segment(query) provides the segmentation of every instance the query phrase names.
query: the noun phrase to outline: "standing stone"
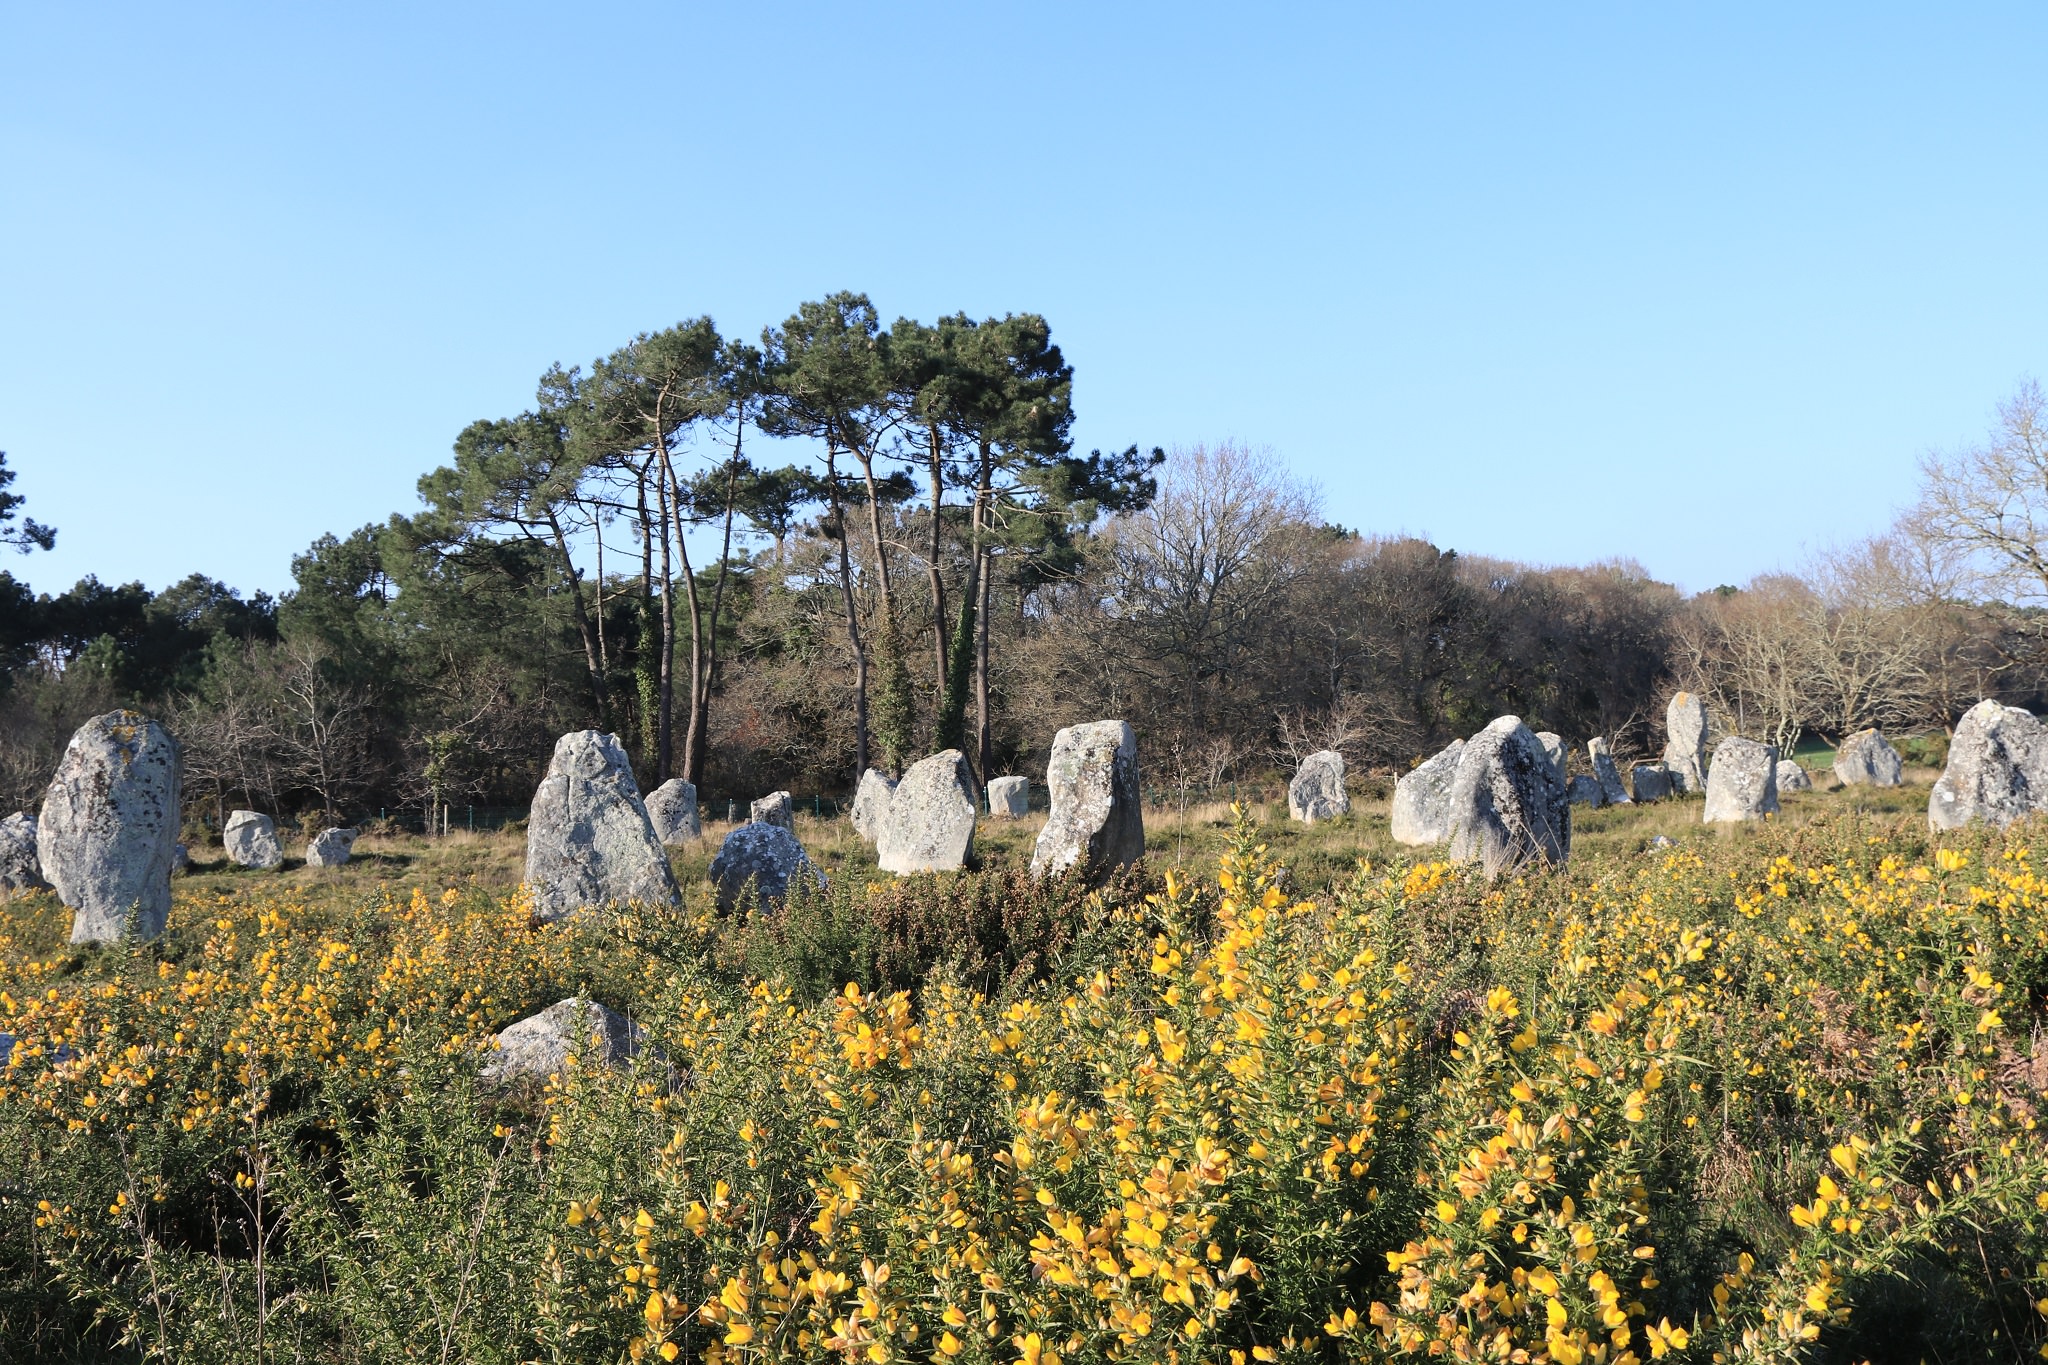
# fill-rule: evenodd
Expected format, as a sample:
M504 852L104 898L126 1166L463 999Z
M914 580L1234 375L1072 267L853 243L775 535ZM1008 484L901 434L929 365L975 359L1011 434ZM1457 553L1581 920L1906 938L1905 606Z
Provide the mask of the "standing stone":
M1709 771L1703 823L1754 821L1779 810L1777 779L1777 748L1737 736L1728 736L1716 746Z
M582 909L632 901L673 906L681 899L662 845L657 838L618 737L588 728L559 738L547 773L536 791L529 817L526 874L537 918L552 922Z
M1450 791L1466 741L1454 740L1447 748L1420 764L1396 782L1390 813L1391 835L1397 842L1411 846L1424 846L1444 843L1450 837L1448 814Z
M1697 793L1706 788L1706 742L1708 719L1704 699L1694 694L1682 691L1674 695L1667 708L1667 740L1664 759L1674 793Z
M37 820L37 854L41 871L74 914L71 943L115 940L128 932L147 940L162 934L170 903L169 880L179 826L180 760L175 740L161 726L134 711L120 710L94 718L79 729L68 744Z
M1600 786L1603 802L1607 805L1631 804L1631 797L1622 780L1608 744L1603 737L1596 737L1588 742L1588 752L1594 776Z
M1022 776L1003 776L991 779L988 785L988 802L991 815L998 818L1013 819L1023 818L1029 811L1029 780Z
M647 1045L644 1030L604 1006L588 999L571 997L508 1026L493 1037L492 1048L480 1071L483 1080L502 1084L525 1079L543 1080L560 1072L573 1051L582 1066L618 1066L630 1061Z
M952 748L919 761L908 769L895 790L876 840L879 869L899 875L921 872L959 870L971 855L977 814L971 772L961 751Z
M1846 738L1838 748L1833 765L1834 776L1845 786L1895 787L1902 784L1903 764L1900 755L1878 729L1861 730Z
M1135 735L1130 726L1121 720L1106 720L1064 728L1056 734L1048 766L1047 783L1052 809L1037 841L1031 865L1033 875L1057 875L1078 864L1085 879L1096 882L1115 869L1137 861L1144 853L1141 786Z
M36 850L36 817L25 812L19 812L0 822L0 893L12 894L47 889L49 884L42 876Z
M310 867L338 867L351 861L353 845L361 832L354 828L331 827L323 830L307 843L306 863Z
M657 787L646 797L645 806L657 839L665 846L673 847L686 845L700 837L702 832L696 786L679 778L671 778Z
M710 875L716 887L718 908L729 912L739 905L750 883L759 909L786 900L793 882L808 881L823 889L827 878L811 863L794 834L783 826L749 822L728 834L710 866Z
M851 820L856 832L864 839L872 843L878 839L898 784L879 769L869 768L863 772L852 807Z
M223 828L222 839L229 859L240 866L263 870L274 870L282 864L283 857L274 822L269 816L251 810L238 810L231 812Z
M1459 759L1449 801L1450 856L1453 861L1479 863L1488 879L1517 872L1538 861L1557 867L1570 857L1571 819L1568 792L1547 752L1517 716L1503 716L1492 722L1466 745Z
M1565 781L1569 780L1568 761L1568 747L1560 736L1552 732L1537 732L1536 738L1553 762L1560 780Z
M774 792L751 803L749 822L773 825L793 832L794 809L792 796L787 790Z
M1575 805L1583 805L1595 810L1604 804L1603 790L1597 778L1589 775L1581 774L1568 779L1567 788L1568 803Z
M190 863L190 852L188 846L182 841L174 845L172 864L172 870L174 874L182 874L188 870Z
M1811 778L1804 766L1791 759L1780 759L1776 764L1776 785L1779 793L1811 791L1814 787Z
M1638 803L1648 803L1667 799L1671 794L1671 783L1669 771L1662 762L1634 766L1631 777L1634 800Z
M1975 820L2001 827L2048 806L2048 731L2027 711L1984 699L1970 709L1958 724L1950 744L1946 768L1934 788L1929 801L1929 826L1936 831L1957 829Z
M1333 749L1314 753L1303 759L1289 787L1289 811L1292 819L1308 824L1340 817L1349 813L1350 804L1345 785L1345 759Z

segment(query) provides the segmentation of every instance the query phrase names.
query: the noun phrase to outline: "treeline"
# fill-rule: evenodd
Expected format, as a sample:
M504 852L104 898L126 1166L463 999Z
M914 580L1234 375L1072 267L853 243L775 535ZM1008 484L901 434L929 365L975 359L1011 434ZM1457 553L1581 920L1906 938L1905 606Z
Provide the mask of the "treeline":
M723 337L708 318L637 337L587 368L549 369L529 411L474 422L455 437L452 461L421 478L419 509L312 545L292 562L293 587L275 601L194 576L159 594L94 581L39 599L0 573L0 806L33 805L74 725L119 702L139 704L168 720L186 748L188 800L214 817L235 806L354 819L371 810L525 805L559 733L592 724L624 735L647 785L680 774L717 799L774 789L844 794L867 765L896 769L937 748L961 747L978 775L1038 771L1058 726L1114 714L1140 727L1148 783L1201 789L1261 778L1307 750L1336 746L1363 767L1392 770L1508 711L1577 741L1605 734L1622 755L1655 751L1665 698L1679 685L1707 693L1724 728L1772 740L1943 725L1983 694L2037 702L2043 676L2037 610L1970 590L1971 549L1928 514L1808 569L1687 598L1630 562L1536 569L1329 525L1314 494L1270 455L1240 448L1073 453L1073 373L1039 316L882 323L866 297L844 293L801 308L754 344Z

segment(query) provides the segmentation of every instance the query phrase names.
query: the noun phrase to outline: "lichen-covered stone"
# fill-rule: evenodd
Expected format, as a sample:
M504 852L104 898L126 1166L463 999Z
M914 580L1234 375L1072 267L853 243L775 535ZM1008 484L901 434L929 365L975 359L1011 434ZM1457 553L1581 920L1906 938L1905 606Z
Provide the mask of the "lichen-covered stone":
M751 886L754 906L761 909L786 900L793 884L807 880L821 888L827 884L824 874L810 861L793 833L782 826L749 822L728 834L710 865L710 875L716 889L718 908L729 912L739 907Z
M1345 784L1346 764L1341 754L1333 750L1322 750L1304 758L1289 786L1289 810L1291 819L1309 824L1341 817L1349 813L1350 803Z
M1706 785L1706 743L1708 731L1708 715L1704 699L1695 694L1681 691L1673 696L1667 707L1667 740L1664 759L1674 793L1695 793L1703 791Z
M856 832L871 844L878 839L898 784L879 769L869 768L864 771L859 782L851 812L851 821Z
M1604 737L1596 737L1588 742L1588 754L1594 777L1599 782L1604 805L1630 805L1632 798L1623 782L1609 746Z
M977 812L971 772L961 751L951 748L912 764L895 788L876 840L879 869L900 875L923 872L957 870L965 866L972 852Z
M1760 819L1779 810L1777 778L1778 753L1775 747L1737 736L1727 736L1716 746L1708 773L1703 823L1751 821Z
M1631 780L1634 800L1638 803L1649 803L1666 799L1672 794L1670 774L1662 762L1638 765L1632 769Z
M648 817L624 750L616 736L592 729L572 732L559 738L547 773L536 792L529 817L526 877L538 919L557 920L580 910L627 902L674 905L680 898L667 857Z
M750 806L749 822L774 825L793 832L794 822L794 807L792 794L785 790L774 792L753 801Z
M2027 711L1984 699L1971 708L1957 725L1950 744L1946 768L1929 798L1929 824L1935 830L1954 830L1975 821L2001 827L2048 807L2048 731Z
M540 1081L560 1073L573 1051L583 1067L620 1066L630 1062L647 1044L644 1030L597 1002L573 996L508 1026L496 1035L480 1069L483 1080L499 1084L528 1080Z
M273 870L282 865L283 856L274 821L267 815L249 810L234 810L228 817L221 834L228 858L237 865L259 870Z
M1873 728L1857 732L1844 739L1838 748L1833 765L1834 776L1845 786L1897 787L1903 783L1903 765L1901 757L1880 731Z
M37 818L37 854L41 872L74 913L71 942L111 941L130 933L151 940L162 934L170 903L169 880L179 829L180 759L175 741L161 726L138 713L121 709L92 719L73 734Z
M1552 732L1537 732L1536 739L1553 762L1560 780L1569 781L1568 747L1562 737Z
M988 804L991 815L997 818L1016 819L1024 817L1029 812L1029 783L1026 777L1013 775L993 778L988 782Z
M36 817L26 812L19 812L0 821L0 893L11 895L23 892L47 889L49 884L42 876L36 848Z
M684 846L698 839L702 832L697 790L694 784L678 778L672 778L658 786L646 797L645 806L657 839L666 847Z
M1390 815L1391 836L1398 842L1410 846L1426 846L1444 843L1449 837L1448 806L1451 788L1465 743L1461 738L1416 767L1397 781L1392 800Z
M359 830L347 827L331 827L323 830L307 843L306 864L312 867L337 867L345 865L351 860L353 845L359 836Z
M1792 759L1779 759L1776 765L1776 781L1779 794L1813 790L1812 778L1803 765Z
M1122 720L1106 720L1063 728L1055 735L1046 778L1052 809L1036 843L1031 866L1034 875L1057 875L1077 865L1086 881L1096 882L1115 869L1136 862L1144 853L1142 795L1135 733Z
M1568 792L1547 752L1517 716L1497 718L1467 743L1459 758L1449 801L1449 855L1453 861L1479 863L1488 880L1535 865L1561 866L1570 857L1571 817Z
M1603 790L1598 780L1591 775L1581 774L1570 778L1567 783L1567 796L1570 804L1596 809L1604 804Z

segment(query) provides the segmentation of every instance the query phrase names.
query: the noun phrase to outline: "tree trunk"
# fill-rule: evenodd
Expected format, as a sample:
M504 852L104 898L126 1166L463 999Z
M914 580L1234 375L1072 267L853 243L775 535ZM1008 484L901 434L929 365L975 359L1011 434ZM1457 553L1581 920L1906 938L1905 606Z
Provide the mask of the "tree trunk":
M693 732L708 735L708 714L710 693L715 684L718 662L718 631L730 557L738 476L744 427L744 410L742 412L726 480L723 534L719 564L713 590L709 624L709 637L703 688L699 696L699 714L693 718ZM694 750L696 767L687 768L683 777L694 784L700 783L703 755L701 747Z
M638 514L643 548L638 643L635 671L639 707L638 722L643 764L653 766L656 741L654 721L659 708L659 687L657 661L659 650L659 634L655 618L653 560L654 528L647 501L647 466L639 470L638 493Z
M608 696L599 649L584 602L580 580L568 548L564 532L553 510L548 510L548 524L570 588L573 616L585 654L597 719L601 726L608 723Z
M932 600L932 613L935 656L935 686L943 694L949 674L944 584L941 566L943 519L943 481L942 446L939 426L935 423L929 427L929 464L931 524L928 570Z
M660 531L661 602L658 671L658 711L655 785L667 780L671 769L673 726L675 623L668 484L665 478L657 482L657 509L661 518Z
M828 495L834 524L838 533L840 578L849 642L854 654L855 676L856 760L854 778L856 784L869 766L867 663L860 630L857 608L853 593L848 543L849 535L836 475L835 453L828 444L827 465Z
M992 495L991 448L985 439L981 444L972 537L977 591L979 596L976 629L975 683L977 716L976 752L978 769L986 782L991 761L992 735L989 689L991 560L985 544L985 534Z
M702 691L705 681L703 623L694 573L687 550L683 513L683 492L664 451L663 464L673 497L672 512L690 622L690 686L682 769L686 780L694 782L696 778L688 776L700 766L698 752L701 739L700 725L704 712Z

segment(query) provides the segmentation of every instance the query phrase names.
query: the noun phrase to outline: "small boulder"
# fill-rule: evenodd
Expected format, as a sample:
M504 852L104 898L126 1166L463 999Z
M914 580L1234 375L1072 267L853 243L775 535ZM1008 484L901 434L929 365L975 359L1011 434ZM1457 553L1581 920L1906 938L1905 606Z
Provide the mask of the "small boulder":
M785 790L775 792L751 802L749 819L751 823L774 825L793 832L794 805L791 793Z
M1631 779L1634 800L1638 803L1648 803L1667 799L1672 793L1670 774L1662 762L1637 765L1632 770Z
M1391 835L1397 842L1410 846L1426 846L1444 843L1449 837L1448 806L1451 788L1466 741L1456 739L1442 751L1421 763L1397 781L1392 800L1390 815Z
M710 867L710 875L715 885L719 910L730 912L739 906L750 883L757 908L786 900L794 883L808 880L821 889L826 885L826 876L813 865L793 833L782 826L751 822L728 833Z
M1289 811L1292 819L1309 824L1340 817L1349 813L1350 805L1345 783L1346 764L1341 754L1332 749L1311 754L1303 759L1289 787Z
M169 880L179 826L181 762L175 740L159 725L136 712L119 710L91 719L71 737L35 824L39 869L74 914L71 943L115 940L129 933L151 940L162 934L170 905Z
M47 889L50 884L42 877L36 849L36 817L26 812L19 812L0 822L0 893L11 894Z
M971 855L977 815L971 772L961 751L951 748L919 761L908 769L893 794L876 840L879 869L899 875L961 869Z
M672 778L658 786L646 797L645 806L657 839L666 847L684 846L700 837L702 832L697 790L694 784L678 778Z
M1013 819L1023 818L1029 811L1029 780L1022 776L1002 776L989 780L987 791L990 814L996 818Z
M1664 759L1674 793L1698 793L1706 787L1706 742L1708 730L1708 714L1704 699L1696 694L1681 691L1673 696L1667 707L1667 740Z
M186 873L190 865L190 852L186 843L180 841L174 845L172 864L173 875Z
M568 733L557 741L547 774L536 791L529 817L526 875L537 919L558 920L580 910L627 902L674 905L681 899L664 850L655 833L618 737L592 729Z
M1777 779L1777 748L1737 736L1727 736L1716 746L1708 773L1703 823L1755 821L1779 810Z
M869 768L862 773L851 811L851 821L856 832L870 843L877 841L898 784L879 769Z
M1833 765L1834 776L1845 786L1897 787L1903 783L1903 765L1901 757L1880 731L1873 728L1860 731L1847 737L1838 748Z
M1536 738L1553 762L1560 780L1569 781L1568 747L1560 735L1552 732L1537 732Z
M1600 786L1603 803L1607 805L1630 804L1632 799L1622 780L1610 748L1603 737L1596 737L1588 742L1588 753L1594 776Z
M273 870L282 865L283 856L274 821L269 816L251 810L238 810L231 812L223 828L222 837L227 855L234 864L259 870Z
M1811 777L1803 765L1791 759L1779 759L1776 765L1776 785L1779 793L1812 791L1813 787Z
M1499 717L1467 743L1459 759L1449 801L1450 856L1453 861L1478 863L1489 880L1540 863L1558 867L1568 860L1572 838L1569 794L1547 752L1517 716Z
M626 1064L647 1046L644 1030L604 1006L588 999L571 997L506 1027L495 1036L481 1068L482 1080L500 1085L523 1080L544 1080L562 1071L572 1051L582 1066L618 1066Z
M340 867L351 861L353 845L361 833L357 828L331 827L323 830L307 843L306 864L312 867Z
M1034 848L1031 868L1034 876L1057 875L1076 865L1082 868L1083 877L1092 882L1142 857L1144 850L1142 799L1135 734L1122 720L1106 720L1064 728L1056 733L1046 774L1051 810Z
M2048 732L2029 712L1986 699L1973 706L1958 723L1949 747L1947 764L1929 799L1929 824L1933 830L1953 830L1975 821L2001 827L2048 806Z
M1582 805L1595 809L1604 804L1603 791L1601 785L1597 779L1589 775L1582 774L1570 778L1567 784L1567 793L1569 804Z

